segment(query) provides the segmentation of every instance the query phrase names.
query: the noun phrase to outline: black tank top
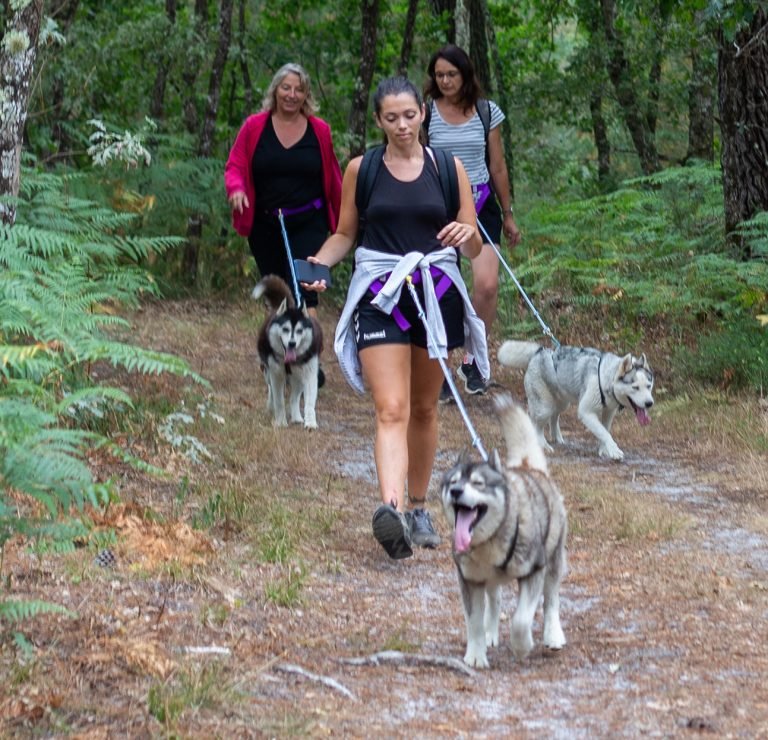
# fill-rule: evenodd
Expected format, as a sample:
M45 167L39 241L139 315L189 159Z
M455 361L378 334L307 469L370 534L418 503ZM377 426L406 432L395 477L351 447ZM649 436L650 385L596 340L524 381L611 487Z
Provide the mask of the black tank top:
M392 176L385 164L381 166L372 190L366 212L366 222L363 246L382 252L401 255L414 251L426 253L443 248L436 235L449 221L436 167L429 153L424 150L424 165L420 174L415 180L408 182L401 181Z

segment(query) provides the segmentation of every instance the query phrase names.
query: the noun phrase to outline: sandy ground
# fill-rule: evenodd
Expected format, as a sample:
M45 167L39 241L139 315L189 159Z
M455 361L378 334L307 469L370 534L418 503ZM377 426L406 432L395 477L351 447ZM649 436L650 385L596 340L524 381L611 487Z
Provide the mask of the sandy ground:
M319 431L272 430L264 408L264 385L256 369L254 331L258 317L253 305L170 303L148 306L133 317L135 342L182 355L213 384L201 397L225 422L196 428L213 456L206 465L194 464L166 446L145 444L146 457L170 471L169 480L155 480L120 469L124 503L109 510L101 522L117 534L115 568L95 566L93 545L58 558L9 543L2 572L8 598L46 599L66 606L75 616L42 616L24 628L35 649L32 658L19 661L10 630L4 631L0 720L5 737L261 737L314 736L506 737L554 738L714 736L768 738L768 494L758 482L768 456L703 455L690 435L666 431L662 388L651 427L640 429L630 417L617 420L614 434L628 457L620 464L601 462L572 412L562 424L570 444L550 457L551 469L564 494L571 521L569 571L562 588L562 619L568 645L557 653L541 648L540 611L533 633L538 645L523 663L515 661L506 642L489 651L489 671L464 668L464 624L446 524L436 506L431 509L444 543L404 561L391 562L370 535L370 517L376 505L370 398L354 396L345 385L330 351L324 355L328 380L318 402ZM470 440L455 405L442 408L437 477ZM659 521L627 535L616 523L604 527L613 491L630 503L623 516L630 526L648 505ZM500 443L489 398L468 399L467 409L488 448ZM265 556L271 535L282 526L292 546L284 562ZM144 388L178 404L185 384L159 378ZM510 587L504 594L502 632L506 635L516 593ZM193 529L212 508L212 489L221 493L214 525ZM496 380L520 397L520 377L500 374ZM273 595L279 588L294 594L283 607ZM333 327L333 313L325 313L324 325Z

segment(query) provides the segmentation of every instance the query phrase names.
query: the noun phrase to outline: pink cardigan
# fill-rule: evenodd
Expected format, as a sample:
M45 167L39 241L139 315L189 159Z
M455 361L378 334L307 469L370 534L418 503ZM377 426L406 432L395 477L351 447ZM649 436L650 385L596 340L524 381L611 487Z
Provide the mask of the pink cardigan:
M254 218L255 208L255 189L251 168L253 154L271 112L264 111L249 116L241 128L232 147L225 167L224 180L227 197L238 191L244 191L249 201L249 207L243 209L243 214L233 211L232 222L237 233L246 237L250 234ZM332 233L336 230L340 210L342 175L333 147L330 127L324 120L310 115L308 121L318 139L321 155L323 175L323 184L329 228Z

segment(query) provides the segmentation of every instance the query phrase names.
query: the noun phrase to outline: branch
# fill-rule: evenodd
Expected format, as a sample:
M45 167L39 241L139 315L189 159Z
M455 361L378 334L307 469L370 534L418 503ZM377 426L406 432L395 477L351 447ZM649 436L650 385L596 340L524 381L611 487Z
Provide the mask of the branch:
M339 692L348 698L357 701L356 697L344 686L332 678L311 673L299 666L292 664L282 663L275 666L275 669L281 672L295 674L314 682L320 683Z
M409 665L426 665L438 667L446 667L469 676L474 676L476 672L471 669L461 660L448 656L435 656L420 654L410 654L397 651L382 651L366 657L341 659L341 662L351 665L372 665L377 666L382 664Z

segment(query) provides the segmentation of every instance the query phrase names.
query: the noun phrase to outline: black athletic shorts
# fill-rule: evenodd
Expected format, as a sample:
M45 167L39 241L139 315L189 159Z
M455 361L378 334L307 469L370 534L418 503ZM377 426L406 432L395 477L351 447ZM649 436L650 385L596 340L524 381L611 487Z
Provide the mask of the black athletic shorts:
M398 307L411 327L405 330L401 329L394 317L383 312L371 304L375 294L369 290L358 305L354 315L355 338L358 351L367 347L382 344L410 344L427 349L427 334L407 286L403 287ZM440 299L439 303L446 330L448 350L464 346L464 304L458 289L452 285ZM422 284L415 286L423 307L424 303Z
M485 202L478 216L480 223L496 245L500 244L502 225L502 214L498 203L493 193L491 193ZM488 243L485 234L478 229L483 243Z

